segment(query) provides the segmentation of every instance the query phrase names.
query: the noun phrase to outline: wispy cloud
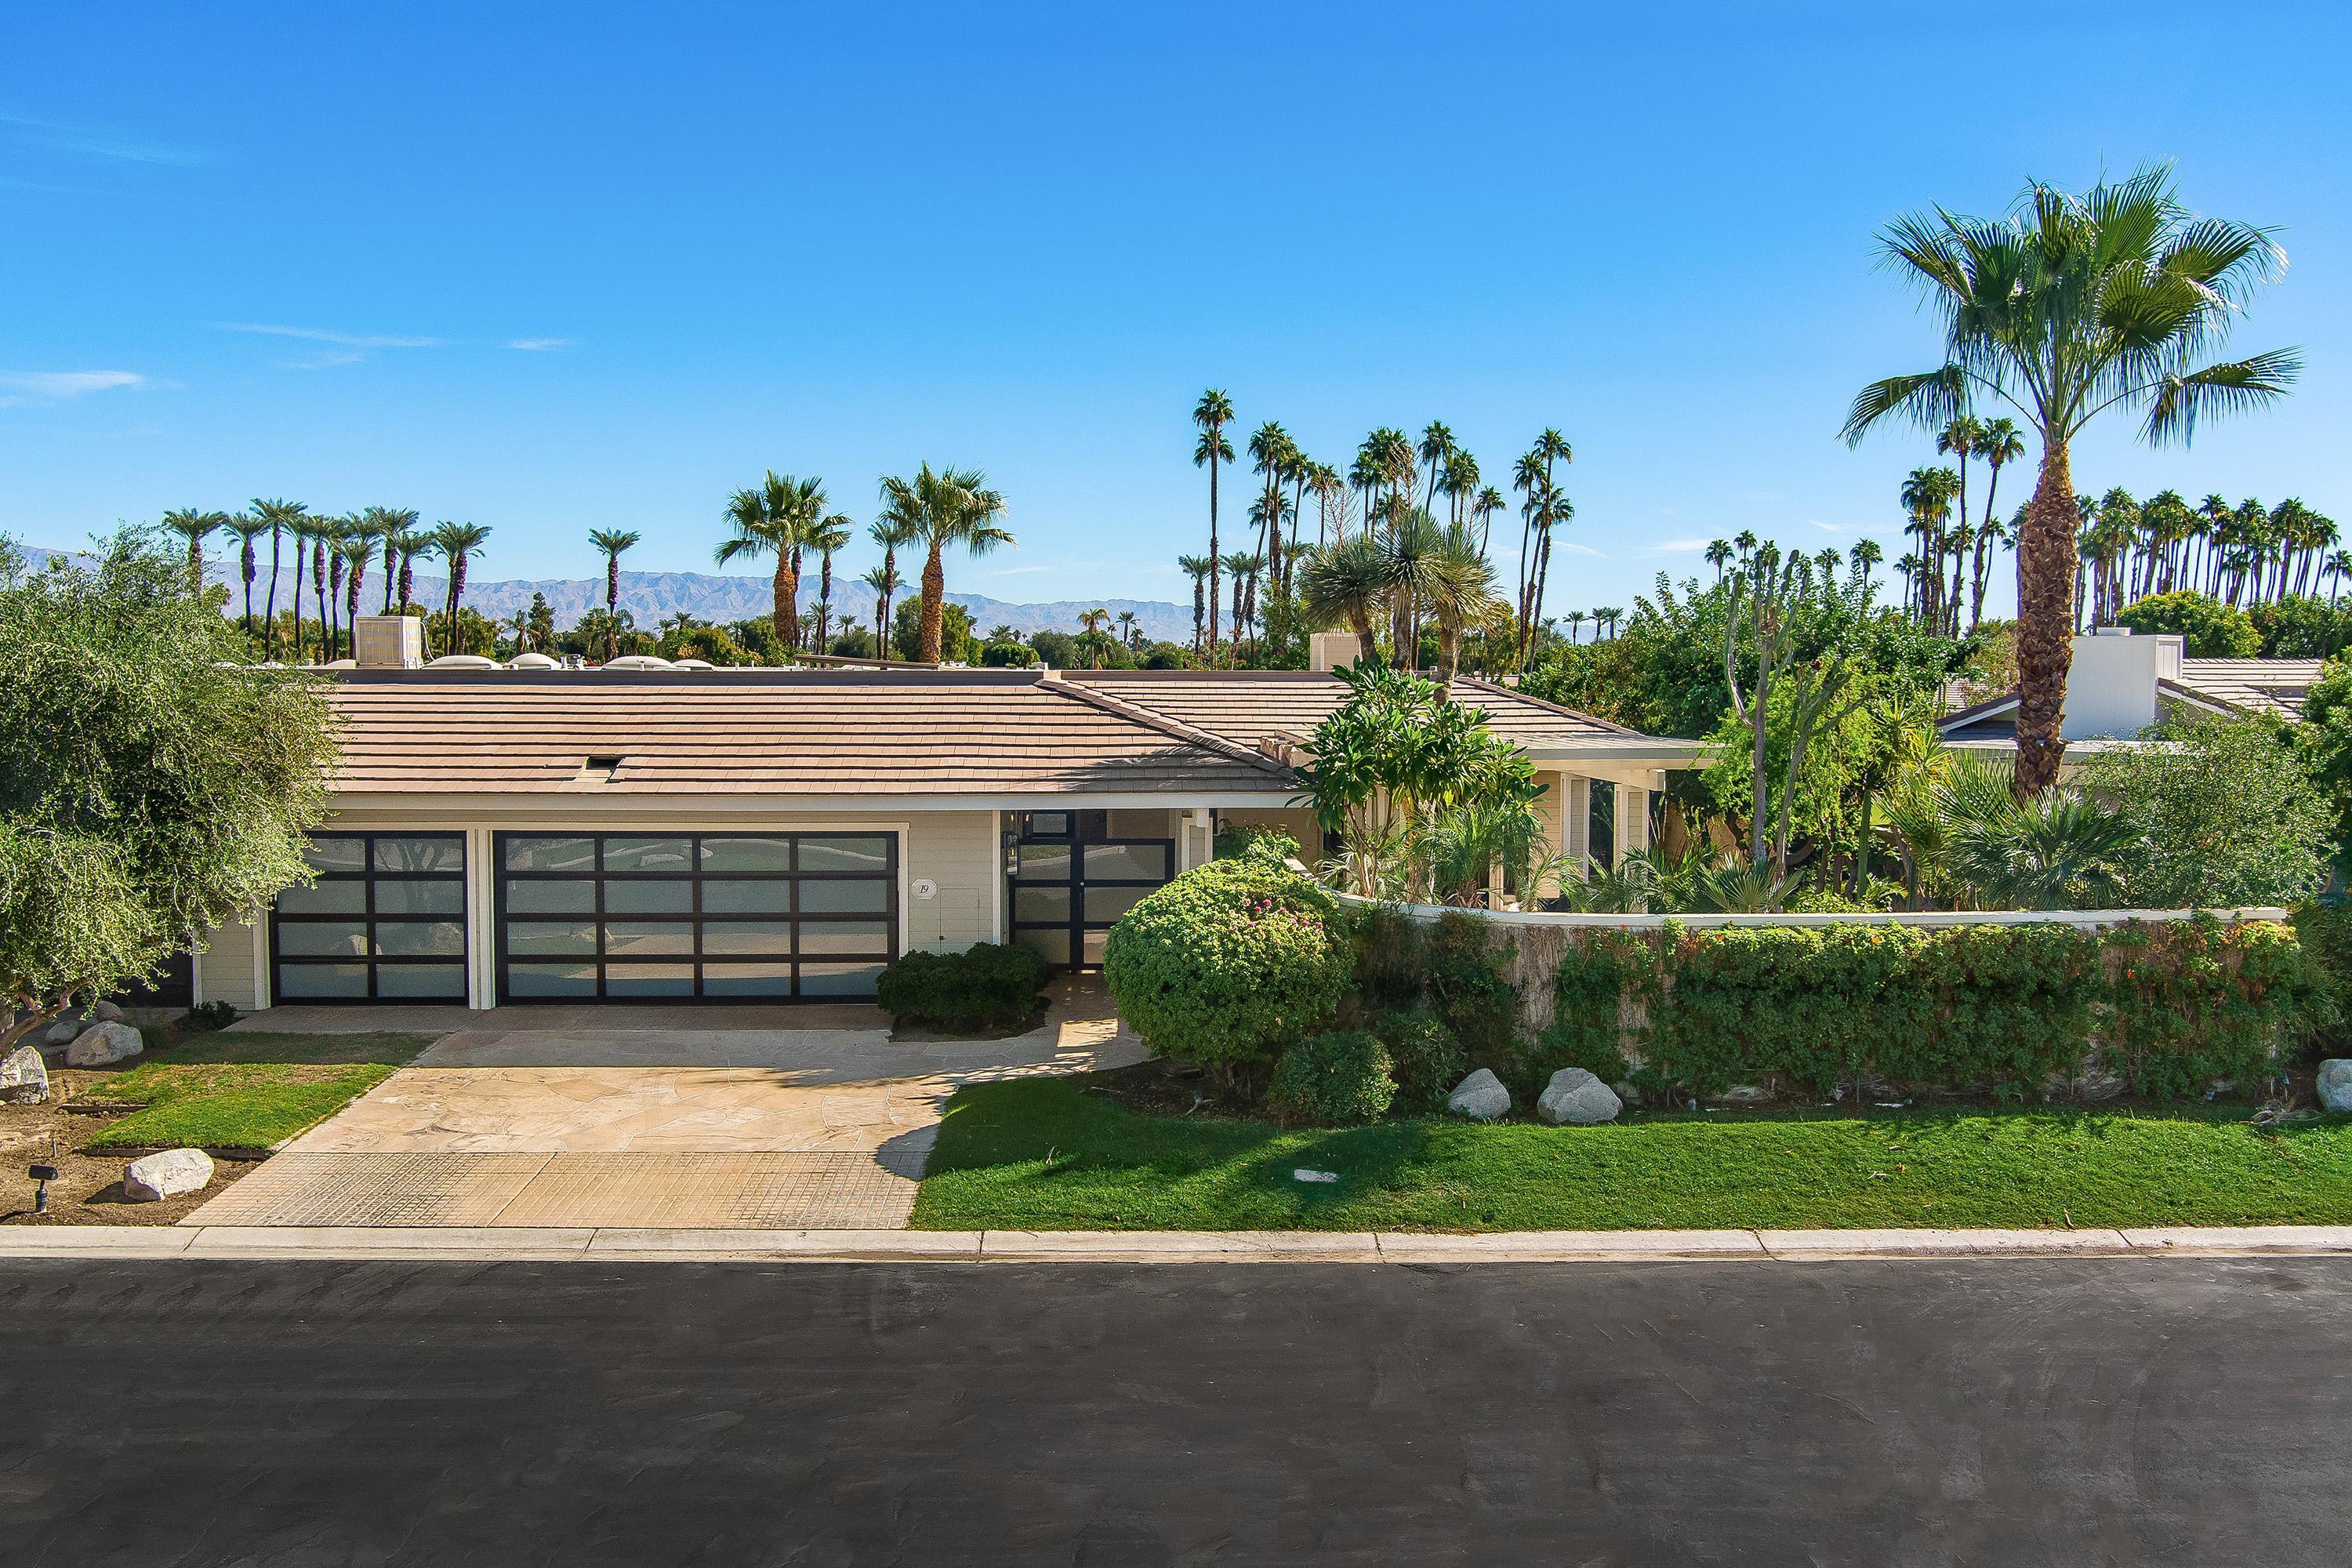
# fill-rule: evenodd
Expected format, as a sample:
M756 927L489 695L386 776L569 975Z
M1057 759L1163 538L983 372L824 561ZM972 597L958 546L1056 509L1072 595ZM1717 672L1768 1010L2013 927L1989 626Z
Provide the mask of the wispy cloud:
M48 403L77 398L98 392L150 385L144 375L125 371L76 371L72 372L0 372L0 406L16 406L33 403Z
M1835 533L1845 531L1845 525L1811 519L1805 520L1808 526L1826 532Z
M439 338L351 333L279 324L226 322L219 324L222 330L246 333L274 336L325 343L355 350L434 347L442 344Z
M527 338L509 341L505 346L511 350L537 353L558 351L572 346L576 341L569 338L548 337L544 338Z
M210 154L198 150L149 142L106 131L15 115L0 115L0 126L11 127L14 139L44 149L110 161L156 165L190 165L208 162Z
M1706 548L1709 541L1702 539L1683 539L1663 542L1649 547L1649 553L1685 553L1700 552Z
M1599 558L1605 558L1602 552L1586 545L1564 540L1559 540L1554 542L1553 549L1570 554Z
M978 574L983 579L994 579L1045 573L1055 568L1043 564L1033 564L1002 568Z

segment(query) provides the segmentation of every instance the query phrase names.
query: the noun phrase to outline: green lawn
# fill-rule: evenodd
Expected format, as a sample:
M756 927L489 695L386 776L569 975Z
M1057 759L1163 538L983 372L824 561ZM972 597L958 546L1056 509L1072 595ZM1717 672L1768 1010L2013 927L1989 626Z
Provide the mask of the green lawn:
M175 1146L262 1149L291 1137L331 1115L418 1054L438 1037L420 1034L295 1035L224 1032L202 1035L152 1053L136 1067L82 1089L80 1100L141 1104L145 1108L114 1121L87 1142L85 1148Z
M951 1101L912 1217L916 1228L1424 1229L1443 1230L1996 1226L2352 1223L2352 1119L2332 1118L2264 1133L2246 1124L2244 1109L2200 1107L2168 1114L2057 1110L1876 1114L1864 1118L1777 1114L1667 1116L1588 1129L1416 1119L1343 1131L1286 1131L1260 1122L1139 1116L1068 1080L1027 1080L964 1088ZM1292 1173L1300 1167L1339 1173L1337 1184L1303 1184Z

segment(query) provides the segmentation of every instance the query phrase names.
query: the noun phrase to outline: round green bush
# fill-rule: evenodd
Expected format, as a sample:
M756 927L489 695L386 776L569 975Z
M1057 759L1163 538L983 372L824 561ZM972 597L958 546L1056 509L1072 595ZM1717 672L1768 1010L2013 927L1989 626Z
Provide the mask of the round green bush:
M878 978L877 1002L900 1022L944 1027L992 1026L1025 1021L1034 1011L1048 979L1047 964L1033 949L1014 944L976 943L961 952L911 952L888 965Z
M1286 1048L1275 1073L1269 1098L1275 1108L1288 1116L1313 1122L1344 1125L1373 1121L1389 1110L1397 1093L1388 1049L1370 1032L1351 1030L1312 1036Z
M1420 1110L1440 1105L1470 1069L1465 1053L1453 1029L1425 1007L1383 1014L1371 1026L1388 1051L1399 1095L1405 1104Z
M1336 928L1337 902L1327 890L1286 867L1254 858L1213 861L1185 874L1138 903L1110 930L1105 949L1105 979L1124 1019L1148 1044L1171 1058L1224 1069L1270 1059L1285 1046L1328 1023L1348 985L1351 958Z

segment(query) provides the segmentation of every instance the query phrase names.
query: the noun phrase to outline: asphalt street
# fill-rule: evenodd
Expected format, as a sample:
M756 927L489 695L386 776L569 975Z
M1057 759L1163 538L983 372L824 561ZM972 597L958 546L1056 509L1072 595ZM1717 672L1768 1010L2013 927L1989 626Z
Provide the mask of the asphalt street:
M1549 1564L2342 1563L2352 1543L2352 1258L2162 1259L1461 1267L282 1263L0 1261L0 1561L11 1564L596 1564L1538 1563Z

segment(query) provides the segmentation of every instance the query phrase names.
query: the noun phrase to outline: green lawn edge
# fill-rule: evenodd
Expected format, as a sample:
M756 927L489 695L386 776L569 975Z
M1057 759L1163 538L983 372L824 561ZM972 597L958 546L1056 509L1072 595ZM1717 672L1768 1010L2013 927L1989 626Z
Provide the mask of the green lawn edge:
M87 1102L131 1104L142 1107L113 1121L85 1142L84 1149L178 1147L248 1150L270 1148L306 1131L379 1084L439 1037L429 1034L304 1035L222 1032L198 1036L158 1050L136 1066L88 1085L79 1097Z
M1141 1116L1064 1079L967 1086L950 1101L910 1223L915 1229L1432 1230L2015 1227L2352 1223L2352 1118L2328 1118L2267 1131L2250 1125L2247 1109L1928 1110L1837 1117L1822 1115L1658 1116L1582 1129L1422 1117L1343 1130L1286 1130L1247 1120ZM1338 1173L1333 1184L1297 1182L1300 1168Z

